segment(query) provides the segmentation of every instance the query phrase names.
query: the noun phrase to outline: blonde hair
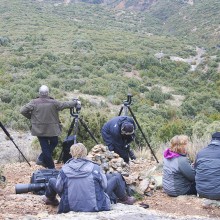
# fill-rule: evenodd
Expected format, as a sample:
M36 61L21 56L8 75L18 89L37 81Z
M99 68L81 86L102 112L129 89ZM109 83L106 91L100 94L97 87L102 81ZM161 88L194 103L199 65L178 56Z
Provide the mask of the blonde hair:
M87 155L87 148L81 143L75 143L77 144L73 144L70 148L70 153L72 157L76 159L81 158L85 158Z
M182 154L185 154L186 152L186 148L189 142L189 140L188 136L184 135L177 135L173 137L170 141L171 147L170 145L170 149L173 153L174 152Z

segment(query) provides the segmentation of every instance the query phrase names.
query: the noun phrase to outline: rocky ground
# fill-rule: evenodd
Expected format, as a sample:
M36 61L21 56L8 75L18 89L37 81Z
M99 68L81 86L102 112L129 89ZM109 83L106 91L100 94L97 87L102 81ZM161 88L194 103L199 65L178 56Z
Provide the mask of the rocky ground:
M108 212L90 213L77 213L71 212L67 214L57 215L57 207L46 206L42 201L42 196L35 195L31 192L24 194L15 194L15 188L16 184L21 183L23 184L30 183L30 178L33 172L43 168L35 164L35 162L30 162L31 166L30 166L25 162L12 162L17 158L18 151L12 142L6 138L2 131L0 134L0 144L1 148L0 163L1 170L7 181L5 184L0 182L0 219L20 219L31 220L42 219L46 220L53 219L74 219L78 220L85 219L91 220L95 219L104 220L111 220L115 219L120 220L137 220L148 219L152 220L163 219L187 219L189 220L198 219L202 220L207 219L220 219L220 202L208 200L192 196L188 196L170 197L165 194L162 189L158 189L149 194L149 196L145 196L134 205L130 206L121 204L112 205L112 210ZM10 133L18 145L29 161L34 161L30 158L36 158L39 152L34 152L30 147L33 140L30 134L22 134L14 132L10 130ZM130 164L130 169L132 173L142 172L146 173L153 168L158 167L160 168L155 170L153 174L159 177L161 176L161 165L160 166L154 161L144 160L139 158L136 162ZM140 202L149 205L149 208L145 209L140 206ZM60 168L63 164L56 164L56 168Z
M51 219L91 219L89 220L98 219L118 219L124 219L128 220L135 219L192 219L220 219L220 210L218 202L195 197L196 196L182 196L175 198L167 196L161 189L157 189L151 196L144 196L142 200L137 201L135 205L131 206L120 204L113 205L112 210L108 212L90 213L76 213L72 212L67 214L57 215L57 209L58 208L44 205L42 201L42 196L36 195L32 193L22 194L15 194L15 185L19 183L30 183L30 178L33 172L42 168L31 161L31 168L27 163L23 162L22 163L16 162L18 163L5 164L3 167L3 173L7 180L6 184L1 184L0 195L0 219ZM130 166L135 166L135 170L139 166L144 170L144 163L137 163ZM140 206L140 203L148 204L149 208L145 209ZM60 168L61 164L56 164L57 168ZM147 162L145 167L149 169Z

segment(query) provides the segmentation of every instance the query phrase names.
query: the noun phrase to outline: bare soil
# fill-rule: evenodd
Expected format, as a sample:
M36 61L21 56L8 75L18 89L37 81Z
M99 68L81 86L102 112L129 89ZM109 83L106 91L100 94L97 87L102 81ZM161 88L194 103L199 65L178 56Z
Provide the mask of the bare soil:
M33 162L31 162L31 168L26 162L19 163L8 164L4 165L3 170L3 174L7 179L6 185L2 184L0 186L0 219L21 219L21 217L30 216L37 216L37 219L49 219L50 218L43 218L43 216L48 215L56 215L57 211L56 207L47 206L43 204L42 200L42 196L36 195L32 193L22 194L15 194L15 185L19 183L30 183L30 178L33 172L39 169L42 169L42 167L37 165ZM213 206L204 206L206 200L195 196L188 196L170 197L165 194L161 189L154 191L153 196L145 196L142 201L140 200L136 202L137 207L141 202L149 205L149 208L146 210L152 211L157 213L172 214L173 218L177 217L185 219L192 219L190 218L184 218L184 216L199 216L203 219L215 218L220 219L220 208ZM140 168L144 170L144 164L140 164ZM61 164L56 164L58 170L61 166ZM28 217L23 219L36 219ZM96 218L99 219L109 219L107 218ZM149 168L146 163L147 170ZM138 164L135 165L137 168Z

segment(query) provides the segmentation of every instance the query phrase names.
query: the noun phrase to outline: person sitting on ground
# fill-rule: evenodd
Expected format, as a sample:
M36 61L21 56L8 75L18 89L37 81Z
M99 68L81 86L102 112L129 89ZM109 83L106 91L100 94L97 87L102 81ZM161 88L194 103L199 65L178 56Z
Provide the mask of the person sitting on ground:
M122 158L123 158L126 163L129 163L129 158L130 158L135 161L136 157L134 153L130 147L130 143L134 140L136 126L134 121L132 117L124 116L116 116L104 124L101 130L102 137L104 142L108 147L109 151L113 151L116 153Z
M195 171L191 164L190 163L188 158L187 157L187 148L189 144L189 140L188 136L184 135L177 135L172 138L170 142L171 146L167 149L164 151L163 168L163 176L162 181L163 189L168 196L173 196L175 197L181 195L195 195L197 194L195 186Z
M216 200L220 200L220 132L216 132L212 134L211 142L208 145L208 146L202 149L197 153L195 161L195 168L196 174L195 179L196 183L196 187L199 197L201 197Z
M58 213L66 213L70 211L80 212L78 211L87 212L106 211L110 210L110 196L115 195L120 200L118 201L126 204L131 205L135 202L135 198L127 196L125 187L125 183L120 173L108 176L108 180L98 164L86 159L87 153L87 149L82 143L78 143L71 146L70 151L72 158L65 163L62 168L57 178L51 178L48 183L43 200L47 205L51 205L56 206L59 204ZM56 197L57 193L61 198L60 203Z
M54 150L58 144L58 137L61 133L61 126L59 118L59 111L69 108L81 108L81 104L79 100L75 99L71 101L60 102L60 101L54 99L49 96L49 89L46 85L42 85L39 89L39 97L32 100L21 108L20 112L24 116L31 121L31 133L33 136L37 136L41 147L42 153L38 157L36 163L37 165L41 165L47 168L51 169L56 168L52 157Z

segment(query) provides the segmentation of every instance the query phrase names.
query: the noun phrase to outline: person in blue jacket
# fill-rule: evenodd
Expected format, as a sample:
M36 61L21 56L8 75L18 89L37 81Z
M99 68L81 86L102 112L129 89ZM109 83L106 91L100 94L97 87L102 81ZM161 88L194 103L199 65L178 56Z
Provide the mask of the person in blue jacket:
M134 140L135 136L135 132L136 126L134 121L132 117L126 116L116 116L104 124L101 130L101 132L103 140L108 147L109 151L113 151L116 153L122 158L123 158L126 163L129 163L129 157L133 160L137 159L136 158L129 144Z
M199 197L209 198L208 199L220 200L220 132L216 132L212 134L211 142L208 145L208 146L202 149L197 153L195 163L196 177L195 175L196 187Z
M57 178L53 178L49 179L48 185L46 188L45 195L43 196L43 200L46 205L51 205L55 206L59 205L58 213L66 213L70 211L81 212L89 212L106 211L110 210L111 196L113 195L119 200L117 201L126 204L131 205L137 200L133 197L127 195L125 185L125 181L120 173L113 174L106 176L99 165L87 159L86 160L87 153L87 149L82 143L78 143L71 146L70 151L72 158L65 163L62 168ZM56 198L57 194L61 197L60 201Z

